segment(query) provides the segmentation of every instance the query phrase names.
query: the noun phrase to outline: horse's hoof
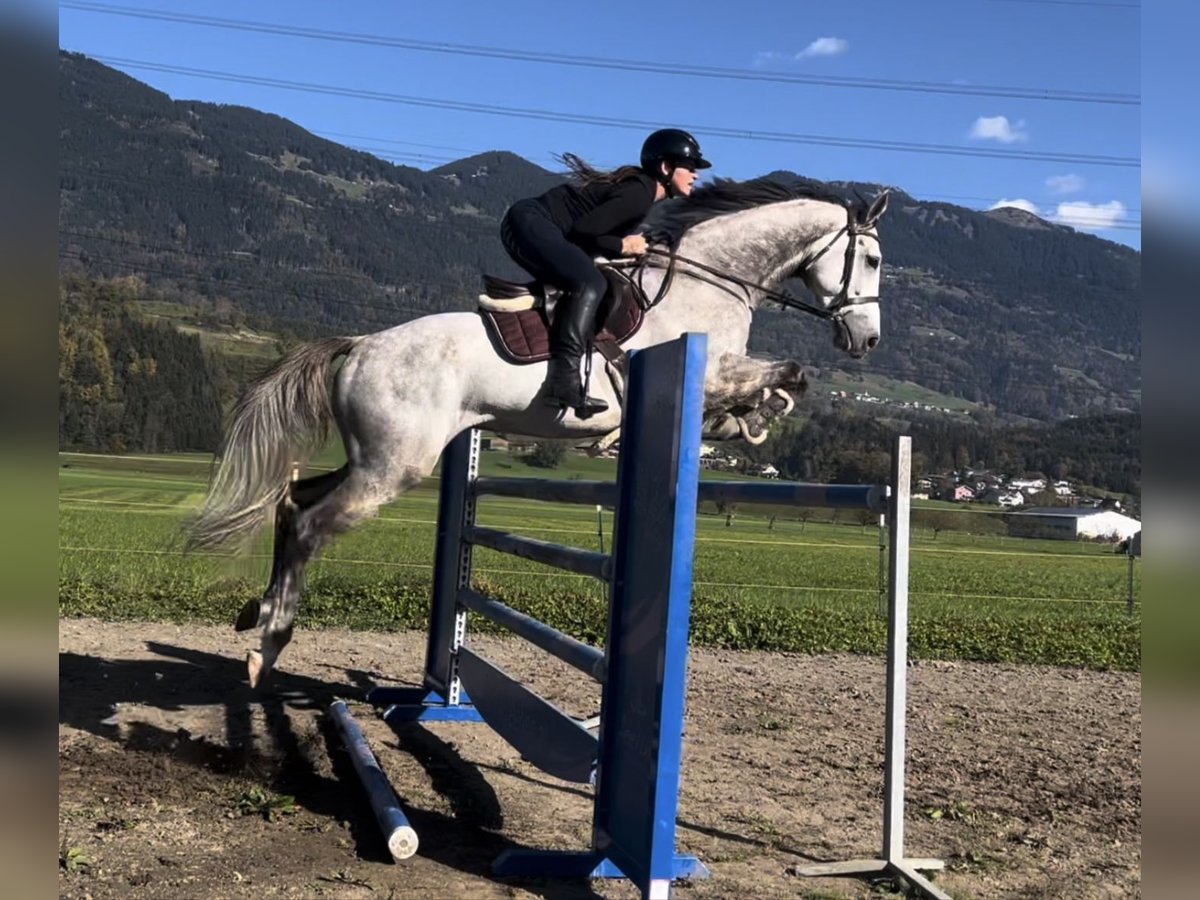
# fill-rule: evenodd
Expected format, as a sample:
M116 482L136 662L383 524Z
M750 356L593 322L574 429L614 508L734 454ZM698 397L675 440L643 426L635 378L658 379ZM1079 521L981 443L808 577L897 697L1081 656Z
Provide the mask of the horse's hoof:
M773 409L774 414L780 417L786 417L795 409L795 401L789 393L780 388L776 388L773 392L774 399L783 401L784 405L781 410L777 410Z
M264 669L262 654L258 651L252 651L247 652L247 667L249 684L253 688L257 688L267 673Z
M588 449L589 456L596 457L606 451L619 442L620 434L620 428L616 428L592 444Z
M259 626L262 605L260 600L249 600L242 608L235 622L235 630L239 632L250 630Z
M768 431L761 419L756 418L750 423L744 418L737 419L742 438L748 443L756 446L762 444L766 439L768 435Z

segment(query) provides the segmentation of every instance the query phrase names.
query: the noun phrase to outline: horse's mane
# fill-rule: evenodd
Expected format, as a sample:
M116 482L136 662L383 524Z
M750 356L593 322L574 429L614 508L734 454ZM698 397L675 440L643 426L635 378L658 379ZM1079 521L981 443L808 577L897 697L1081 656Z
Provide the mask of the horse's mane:
M718 179L697 189L690 196L656 204L644 221L645 230L652 240L676 243L687 230L701 223L720 216L768 204L797 199L810 199L833 203L845 207L849 204L843 197L820 185L801 182L787 184L767 176L745 181Z

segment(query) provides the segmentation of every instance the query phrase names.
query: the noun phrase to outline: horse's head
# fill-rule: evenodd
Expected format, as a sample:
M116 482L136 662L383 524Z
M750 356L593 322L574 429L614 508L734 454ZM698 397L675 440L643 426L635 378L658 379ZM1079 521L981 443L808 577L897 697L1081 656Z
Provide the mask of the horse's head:
M856 209L848 208L846 225L813 242L814 252L803 261L797 273L831 316L834 346L859 359L879 343L881 326L879 300L882 259L876 224L888 206L888 194L885 190L870 204Z

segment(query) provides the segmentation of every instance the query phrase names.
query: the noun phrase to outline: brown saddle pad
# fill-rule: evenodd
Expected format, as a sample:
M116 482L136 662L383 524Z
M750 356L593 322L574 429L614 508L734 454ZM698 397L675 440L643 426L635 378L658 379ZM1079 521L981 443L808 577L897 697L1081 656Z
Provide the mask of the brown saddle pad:
M533 309L510 312L479 310L493 344L502 358L515 364L532 364L549 359L549 321L543 306ZM600 267L609 283L609 289L597 315L597 330L594 343L619 346L633 336L640 328L644 317L644 295L639 287L620 272L607 267ZM491 297L500 298L512 297L530 293L541 296L540 285L512 282L484 275L485 292Z

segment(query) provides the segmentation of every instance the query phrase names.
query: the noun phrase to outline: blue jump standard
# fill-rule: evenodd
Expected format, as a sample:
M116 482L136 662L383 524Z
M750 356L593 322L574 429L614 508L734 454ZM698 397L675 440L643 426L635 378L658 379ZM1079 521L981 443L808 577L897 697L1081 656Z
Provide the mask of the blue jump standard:
M564 851L521 849L510 849L502 852L493 863L492 871L496 876L520 878L544 877L568 879L595 878L624 878L628 877L615 861L596 851ZM707 867L694 856L677 854L674 859L674 868L670 877L674 879L708 878L711 874Z
M950 899L916 871L942 868L941 860L909 859L903 852L909 502L911 438L898 438L890 485L832 485L793 483L698 482L706 340L704 335L686 335L678 340L631 354L628 390L621 426L622 443L616 484L479 477L479 436L471 430L458 436L443 452L433 592L422 688L375 688L367 697L393 726L405 721L485 722L529 762L558 779L594 786L591 847L574 852L510 848L494 860L494 874L512 877L626 877L640 889L644 900L666 900L675 879L708 877L710 871L694 857L675 853L697 503L718 501L863 509L886 515L889 531L888 675L883 852L879 858L806 866L799 875L874 877L887 871L934 900ZM482 546L595 577L608 585L608 630L603 652L471 588L472 547ZM601 684L601 716L594 732L478 654L467 642L469 613L500 625ZM511 535L475 525L476 502L486 495L611 506L616 510L611 556Z
M401 688L375 688L368 692L365 699L375 706L384 708L383 718L390 723L412 721L482 722L482 718L471 702L465 691L460 694L460 704L450 706L444 697L436 692L421 688Z
M532 764L557 778L595 786L591 848L577 851L507 850L494 861L494 874L512 877L627 877L651 900L668 897L674 879L709 877L709 870L693 856L674 852L684 726L684 707L707 340L704 335L686 335L678 340L632 354L616 485L478 478L479 437L471 430L458 436L443 452L433 593L423 687L375 689L366 696L388 722L485 722ZM476 544L596 577L609 586L609 620L604 652L471 589L472 549ZM476 653L467 643L468 612L493 621L586 674L601 685L600 725L595 733ZM515 536L475 526L476 499L488 494L581 502L615 502L616 520L611 557Z

